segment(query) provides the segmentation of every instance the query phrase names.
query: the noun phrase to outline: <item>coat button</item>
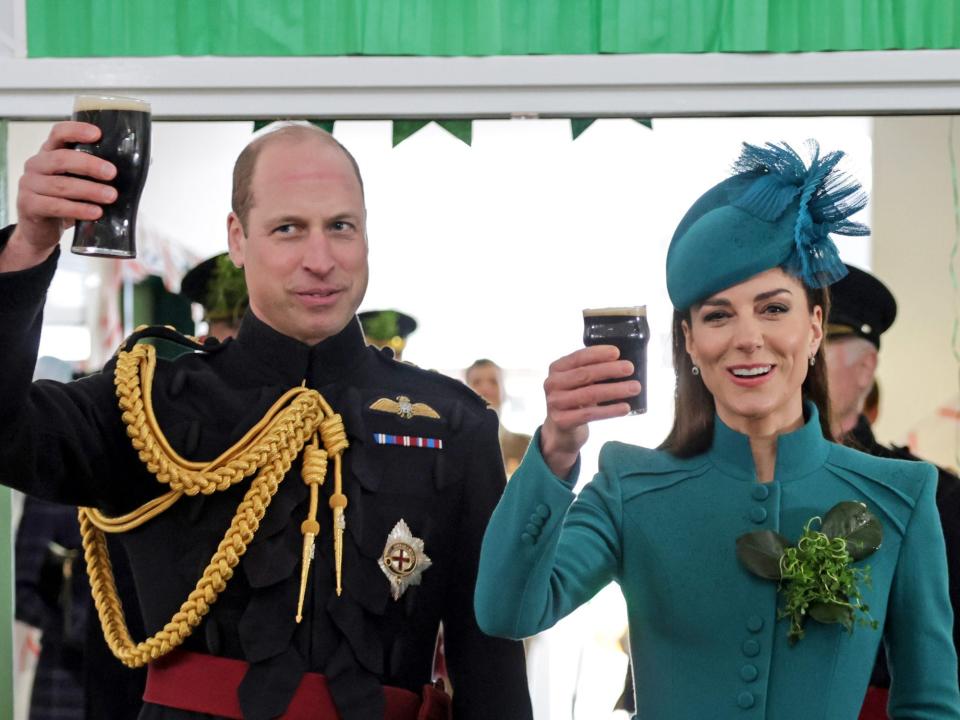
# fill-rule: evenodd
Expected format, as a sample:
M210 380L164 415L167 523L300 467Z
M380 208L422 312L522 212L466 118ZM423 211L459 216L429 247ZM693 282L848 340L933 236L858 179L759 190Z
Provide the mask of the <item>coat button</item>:
M742 651L745 656L750 657L754 657L758 655L760 651L760 646L758 642L754 640L747 640L742 645Z
M740 677L746 682L753 682L758 676L758 670L756 666L751 664L744 664L740 670Z
M761 501L767 499L769 495L769 489L766 485L758 484L753 487L751 492L752 496L755 500Z
M549 507L545 504L541 504L536 507L535 512L540 516L545 519L550 517L551 511Z
M744 709L748 709L754 706L755 702L755 698L753 694L749 692L743 692L738 695L737 699L737 703L740 708Z
M767 512L765 508L757 506L750 509L750 517L752 521L758 524L762 523L766 520L767 516Z
M748 618L747 623L747 628L750 632L757 633L761 631L764 626L764 622L763 618L758 615L753 615Z
M528 545L532 545L535 543L535 539L530 533L525 532L520 535L521 541Z
M530 517L530 522L538 527L542 528L545 523L545 519L536 513L532 513Z
M526 534L528 534L533 537L537 537L540 533L540 528L532 523L528 523L525 527Z

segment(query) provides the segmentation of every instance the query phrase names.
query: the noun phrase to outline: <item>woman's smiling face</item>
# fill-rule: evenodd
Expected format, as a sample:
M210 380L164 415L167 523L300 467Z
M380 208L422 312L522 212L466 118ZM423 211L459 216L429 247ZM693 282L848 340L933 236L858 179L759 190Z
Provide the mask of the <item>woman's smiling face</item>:
M690 322L683 325L687 351L700 370L702 380L714 398L718 414L725 424L741 432L771 434L794 428L802 421L802 385L809 369L809 360L816 352L822 339L822 310L819 306L809 307L806 290L800 281L778 267L759 274L711 296L690 310Z

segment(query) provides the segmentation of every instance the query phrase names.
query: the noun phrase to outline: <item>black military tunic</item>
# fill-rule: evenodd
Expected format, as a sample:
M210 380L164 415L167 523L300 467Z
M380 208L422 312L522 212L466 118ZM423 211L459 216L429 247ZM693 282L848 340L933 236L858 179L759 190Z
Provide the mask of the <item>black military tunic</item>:
M936 500L945 539L951 604L954 610L953 636L955 646L960 653L960 477L938 465L938 483ZM904 447L887 447L876 441L867 418L861 415L856 426L844 439L846 444L875 456L915 461L921 460ZM869 685L889 689L891 678L885 655L881 648Z
M311 347L278 333L248 313L236 338L206 353L188 353L171 362L159 362L153 385L153 403L159 425L175 451L191 460L211 460L240 439L285 391L302 383L320 392L343 419L350 445L344 456L343 487L349 500L343 557L343 595L336 596L330 512L322 512L302 624L295 623L302 554L301 523L307 516L309 490L301 479L299 458L279 487L232 580L183 648L247 661L251 664L238 693L245 718L268 718L283 713L305 671L324 673L343 720L370 720L383 718L382 683L418 692L429 680L438 624L443 621L456 720L499 718L521 720L530 717L522 645L482 635L471 608L482 532L505 484L497 440L497 418L478 397L456 381L404 365L364 345L358 321L351 322L340 334ZM101 373L71 384L30 383L39 339L44 295L55 268L56 256L37 267L0 277L0 482L48 500L98 507L111 516L128 512L166 490L149 474L132 449L118 410L112 379L113 362ZM183 498L162 515L121 536L134 572L148 633L161 628L188 596L215 551L249 483L249 479L224 492ZM378 562L391 530L402 518L423 545L433 564L396 602ZM440 417L405 417L369 407L379 399L401 397L429 405ZM375 434L424 437L442 441L442 449L377 444ZM147 704L140 718L192 718L200 715ZM329 479L321 490L320 507L324 509L333 484Z

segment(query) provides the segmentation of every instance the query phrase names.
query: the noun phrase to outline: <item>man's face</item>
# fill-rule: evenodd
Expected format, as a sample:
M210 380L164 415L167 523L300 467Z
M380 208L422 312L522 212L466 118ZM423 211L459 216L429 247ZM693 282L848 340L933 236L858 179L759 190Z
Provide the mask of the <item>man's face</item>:
M494 408L499 411L503 400L503 393L500 370L494 365L481 365L470 370L466 378L468 386Z
M825 349L827 368L829 397L833 416L839 419L849 419L858 416L862 409L862 403L872 384L876 368L876 350L870 342L858 337L839 337L828 341ZM850 427L844 427L843 431L848 431Z
M261 149L251 181L252 201L245 228L233 212L228 219L230 254L236 264L244 267L251 308L260 320L282 333L311 346L338 333L350 322L365 293L368 279L367 248L363 192L350 161L339 148L318 138L277 139Z

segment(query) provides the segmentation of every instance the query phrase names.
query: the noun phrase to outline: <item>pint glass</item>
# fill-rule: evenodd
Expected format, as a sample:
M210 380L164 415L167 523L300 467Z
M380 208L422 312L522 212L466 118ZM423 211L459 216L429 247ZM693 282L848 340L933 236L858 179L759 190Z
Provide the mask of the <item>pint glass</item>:
M103 215L95 221L82 220L76 221L72 251L79 254L124 258L136 257L135 234L137 209L149 166L151 123L150 105L143 101L131 98L83 95L75 99L73 119L98 126L102 134L97 143L78 143L75 148L113 163L118 171L111 184L119 194L114 202L103 206Z
M632 361L634 368L633 374L627 377L612 379L604 382L640 381L642 390L640 394L626 399L601 403L607 405L628 401L631 415L645 413L647 409L647 387L646 382L647 354L646 350L649 337L649 331L645 306L587 309L583 310L584 326L583 345L614 345L620 350L620 359Z

